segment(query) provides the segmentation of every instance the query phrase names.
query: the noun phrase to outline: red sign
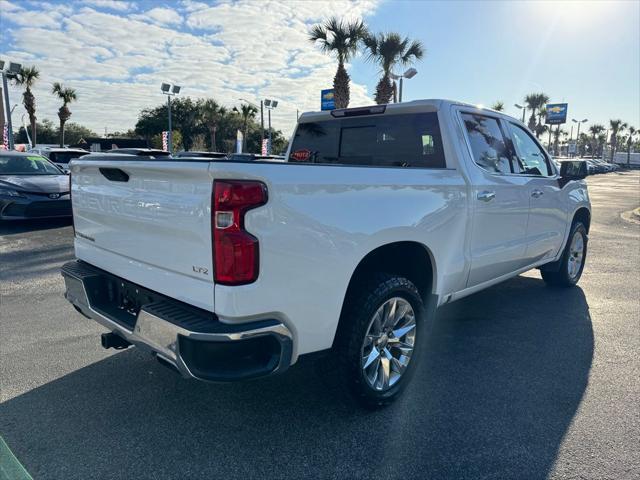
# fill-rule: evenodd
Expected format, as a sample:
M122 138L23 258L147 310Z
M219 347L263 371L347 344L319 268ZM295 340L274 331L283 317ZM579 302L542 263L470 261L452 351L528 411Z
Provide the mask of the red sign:
M297 150L291 153L291 155L290 155L293 160L303 162L309 160L312 151L305 149L302 150Z

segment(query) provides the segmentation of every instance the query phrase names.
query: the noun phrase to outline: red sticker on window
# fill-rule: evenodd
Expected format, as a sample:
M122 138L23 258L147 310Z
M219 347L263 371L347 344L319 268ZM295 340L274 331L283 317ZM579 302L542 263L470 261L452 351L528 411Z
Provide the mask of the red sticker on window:
M306 161L310 158L311 154L311 151L307 149L303 149L301 150L297 150L291 153L291 158L296 161Z

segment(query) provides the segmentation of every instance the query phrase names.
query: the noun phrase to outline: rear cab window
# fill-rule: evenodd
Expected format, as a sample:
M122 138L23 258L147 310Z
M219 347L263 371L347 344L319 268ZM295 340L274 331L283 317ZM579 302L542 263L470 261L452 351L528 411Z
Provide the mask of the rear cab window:
M419 113L339 118L314 122L306 122L298 124L287 161L294 163L304 163L365 166L430 168L446 168L445 160L437 113Z

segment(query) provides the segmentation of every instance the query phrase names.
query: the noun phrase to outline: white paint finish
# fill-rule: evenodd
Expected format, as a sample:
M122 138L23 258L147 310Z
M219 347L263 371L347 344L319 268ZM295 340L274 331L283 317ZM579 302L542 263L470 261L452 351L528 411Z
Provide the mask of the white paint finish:
M212 185L207 162L130 161L76 160L72 163L72 194L76 234L83 242L76 242L77 257L133 281L132 275L138 275L138 264L149 272L156 272L157 280L151 280L153 287L147 283L142 285L175 296L191 299L189 291L195 285L206 284L209 290L208 299L200 292L192 297L201 306L213 311L213 278L210 209ZM125 171L130 177L128 182L110 181L99 172L99 168L107 166ZM119 256L128 262L115 262L121 269L116 271L108 266ZM97 265L96 261L103 256L110 259L110 263ZM194 267L207 269L207 275L194 271ZM162 286L170 278L170 286ZM147 280L150 275L142 275Z
M526 257L529 262L545 259L553 259L559 252L563 245L564 236L568 226L568 192L574 187L567 185L563 190L559 186L558 179L554 177L546 178L531 178L527 184L529 196L530 208L529 224L527 234L527 244Z
M473 107L445 101L420 101L389 107L395 115L401 109L414 112L437 110L449 169L436 170L274 163L101 161L87 160L73 161L73 194L77 232L96 240L75 239L78 258L151 289L217 313L223 322L241 323L262 318L274 318L283 321L294 334L294 356L331 347L348 284L358 263L372 250L394 242L409 241L424 245L435 263L434 290L440 304L449 299L457 299L558 257L575 210L589 204L584 182L571 182L562 189L553 186L558 178L538 179L520 175L492 175L473 164L457 114L458 109L473 110ZM210 201L213 179L250 179L263 181L268 187L269 203L246 214L246 227L260 242L260 276L254 284L242 286L215 285L192 270L193 266L211 267ZM133 182L115 186L96 171L99 166L119 167L131 174ZM530 213L530 194L533 187L556 189L557 200L536 204ZM544 248L543 241L558 251L542 261L528 256L527 245ZM488 189L497 195L492 202L478 202L477 194ZM493 111L493 116L515 120Z
M254 284L237 287L215 286L216 313L228 321L266 317L275 317L285 322L294 334L297 354L310 352L331 346L348 284L357 265L369 253L380 246L400 241L414 241L426 246L437 260L437 292L444 292L462 288L465 278L464 243L466 236L466 185L456 170L440 170L272 164L233 164L213 163L212 168L214 178L260 179L266 183L269 191L268 204L247 214L245 227L260 240L260 276Z

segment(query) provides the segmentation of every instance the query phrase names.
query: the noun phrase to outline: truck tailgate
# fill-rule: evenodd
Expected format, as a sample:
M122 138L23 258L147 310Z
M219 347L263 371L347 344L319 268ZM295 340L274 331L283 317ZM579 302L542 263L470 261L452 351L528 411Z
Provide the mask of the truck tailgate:
M75 231L75 249L77 258L150 289L208 310L213 311L214 307L211 231L211 206L212 178L208 170L209 162L188 161L106 160L79 160L72 163L72 197Z

